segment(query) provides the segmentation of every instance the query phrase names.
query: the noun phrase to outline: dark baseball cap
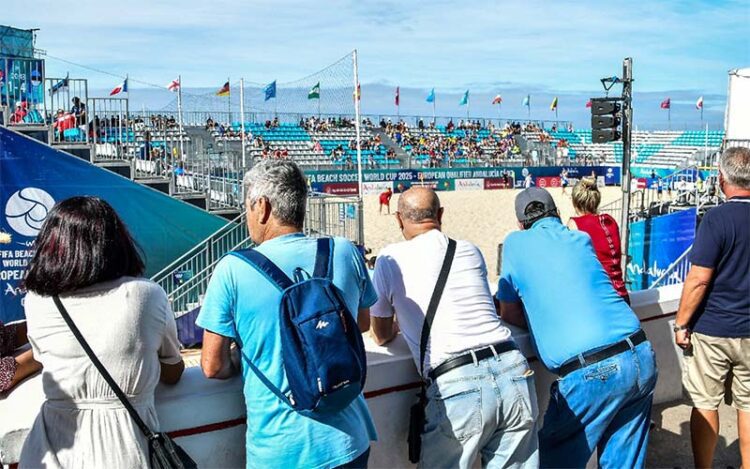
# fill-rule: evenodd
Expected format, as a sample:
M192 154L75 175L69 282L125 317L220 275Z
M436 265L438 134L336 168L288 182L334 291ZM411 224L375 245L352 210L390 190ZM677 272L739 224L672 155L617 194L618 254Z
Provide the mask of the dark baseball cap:
M556 211L557 207L550 193L545 189L538 187L529 187L520 192L516 197L515 202L515 210L518 221L522 223L530 221Z

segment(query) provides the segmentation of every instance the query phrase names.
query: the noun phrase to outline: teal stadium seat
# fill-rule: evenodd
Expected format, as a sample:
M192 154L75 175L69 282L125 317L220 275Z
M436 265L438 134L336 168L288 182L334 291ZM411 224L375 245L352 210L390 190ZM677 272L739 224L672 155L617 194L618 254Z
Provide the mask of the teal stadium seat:
M696 146L701 147L707 144L710 147L716 147L721 146L725 135L724 130L710 130L708 131L692 130L683 132L682 134L671 142L671 145L676 146Z

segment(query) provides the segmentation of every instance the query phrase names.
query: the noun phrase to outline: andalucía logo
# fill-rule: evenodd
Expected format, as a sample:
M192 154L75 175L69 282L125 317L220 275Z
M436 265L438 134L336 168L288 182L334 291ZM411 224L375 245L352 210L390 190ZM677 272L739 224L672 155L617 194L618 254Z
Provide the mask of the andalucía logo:
M28 237L35 237L39 232L43 223L45 220L50 209L54 206L55 202L51 195L42 189L31 187L27 187L12 194L8 200L5 207L5 215L10 227L20 235Z

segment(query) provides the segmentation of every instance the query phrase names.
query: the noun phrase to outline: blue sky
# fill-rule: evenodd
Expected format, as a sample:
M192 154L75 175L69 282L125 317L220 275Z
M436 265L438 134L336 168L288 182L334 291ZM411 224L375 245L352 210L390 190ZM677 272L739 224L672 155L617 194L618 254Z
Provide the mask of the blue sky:
M743 0L594 1L489 1L295 0L223 1L187 0L175 1L133 0L116 4L98 1L35 1L32 15L27 1L4 0L2 22L22 28L40 28L37 45L51 55L151 83L166 84L179 73L186 87L217 87L229 76L257 83L293 81L318 70L356 48L359 52L360 78L365 90L372 89L370 104L365 93L362 107L373 112L393 112L391 87L402 86L402 114L427 112L422 96L433 86L444 96L438 114L465 112L455 105L464 89L472 89L473 113L492 115L497 112L484 102L499 92L508 98L502 112L523 118L526 114L519 101L529 92L540 106L532 109L532 117L552 117L544 110L553 96L560 96L559 116L585 126L585 100L602 92L597 79L621 72L621 61L626 55L634 58L636 101L644 111L635 114L644 126L666 122L657 102L669 95L673 101L672 120L675 126L699 123L693 104L699 95L706 96L706 121L718 127L723 113L728 69L750 65L750 2ZM113 87L118 79L50 59L47 74L85 75L92 89Z

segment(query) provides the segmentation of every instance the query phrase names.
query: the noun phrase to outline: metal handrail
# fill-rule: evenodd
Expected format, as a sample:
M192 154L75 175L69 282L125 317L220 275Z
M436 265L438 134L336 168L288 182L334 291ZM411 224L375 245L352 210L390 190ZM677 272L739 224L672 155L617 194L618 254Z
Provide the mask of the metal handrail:
M672 263L669 266L657 279L653 281L649 287L649 289L668 285L683 283L691 266L688 256L692 249L692 244Z

